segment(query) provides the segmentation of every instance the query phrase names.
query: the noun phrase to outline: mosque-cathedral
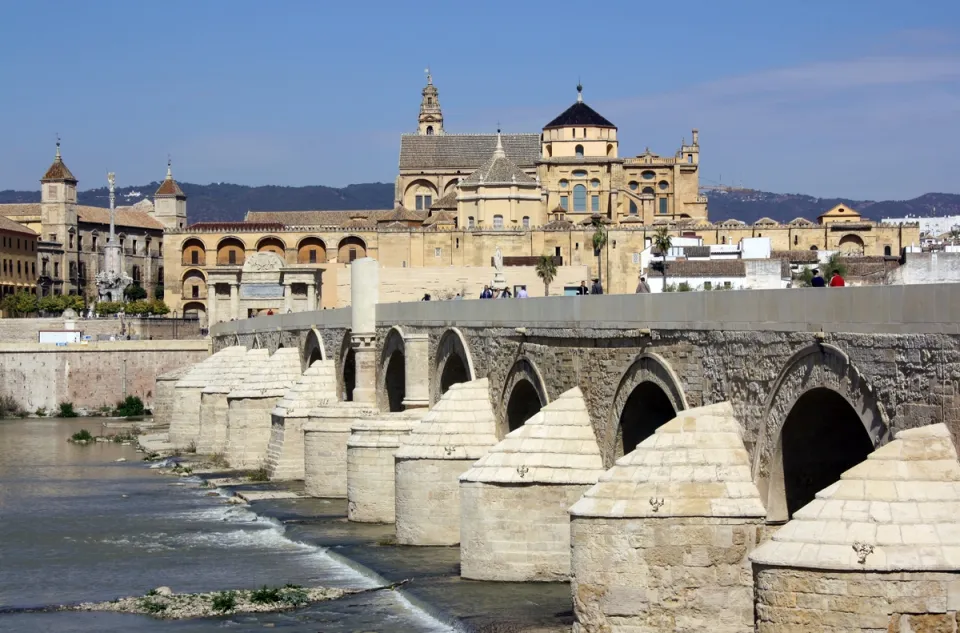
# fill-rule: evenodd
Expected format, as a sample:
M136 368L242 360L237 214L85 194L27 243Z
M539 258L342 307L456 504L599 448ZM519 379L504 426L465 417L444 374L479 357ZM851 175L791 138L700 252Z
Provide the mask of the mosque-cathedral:
M864 219L854 210L842 205L826 211L814 222L800 217L784 225L766 218L749 225L733 219L714 223L708 221L708 201L699 188L700 147L697 129L670 157L646 152L622 158L615 125L584 102L582 86L577 86L576 101L535 134L459 134L446 132L437 88L429 75L422 96L416 133L402 134L393 210L248 211L244 222L186 223L186 198L169 171L154 200L121 210L116 219L128 274L150 288L163 284L165 302L180 314L198 313L213 322L246 317L264 310L297 311L349 304L349 262L368 255L381 263L381 301L419 300L426 292L437 298L476 296L493 275L492 256L499 246L504 256L508 284L525 285L532 297L545 291L533 268L539 255L553 255L559 271L550 293L560 293L600 273L608 294L634 291L643 251L649 249L654 231L666 223L674 236L701 238L703 245L738 244L743 237L770 237L773 251L842 250L870 256L899 254L903 247L920 241L917 225L886 226ZM63 164L58 148L55 162L41 180L43 201L36 205L0 205L0 213L38 232L40 292L74 293L79 282L87 294L95 294L94 279L102 254L105 209L76 205L76 180ZM605 225L608 239L600 254L594 252L591 238L597 224Z

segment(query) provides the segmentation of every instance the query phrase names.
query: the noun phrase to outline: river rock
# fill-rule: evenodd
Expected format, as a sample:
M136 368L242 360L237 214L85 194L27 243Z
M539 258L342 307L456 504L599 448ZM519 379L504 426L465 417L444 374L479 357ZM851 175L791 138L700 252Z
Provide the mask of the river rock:
M156 595L163 596L169 596L173 594L172 589L167 586L160 586L155 589L154 592Z

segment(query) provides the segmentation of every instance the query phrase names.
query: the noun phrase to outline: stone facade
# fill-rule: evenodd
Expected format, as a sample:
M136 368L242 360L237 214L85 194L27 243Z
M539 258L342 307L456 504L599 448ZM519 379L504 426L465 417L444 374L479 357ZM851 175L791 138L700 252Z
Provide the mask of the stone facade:
M303 428L304 436L304 448L305 490L312 496L324 498L345 498L347 494L347 446L350 436L350 430L356 419L368 417L378 414L376 408L368 405L344 403L312 410Z
M0 214L0 298L22 291L36 295L36 279L38 234L31 229ZM11 316L0 312L3 317Z
M395 523L395 454L403 440L426 413L425 409L383 415L367 420L358 420L353 424L347 446L347 481L348 517L350 521L373 523Z
M192 369L192 365L188 365L157 376L152 410L155 423L159 425L169 425L171 420L174 404L174 398L176 383Z

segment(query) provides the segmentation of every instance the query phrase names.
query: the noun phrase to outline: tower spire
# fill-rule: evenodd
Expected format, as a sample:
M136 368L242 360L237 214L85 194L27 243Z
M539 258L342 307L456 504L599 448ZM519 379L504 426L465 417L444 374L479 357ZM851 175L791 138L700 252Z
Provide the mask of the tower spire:
M172 180L172 161L169 155L168 156L168 161L166 179L168 180Z
M57 132L56 137L56 150L55 159L60 160L62 160L61 155L60 146L61 142L59 134Z
M577 91L577 100L578 104L583 102L582 92L583 88L582 84L578 78Z
M427 75L427 84L422 91L422 97L418 121L418 134L423 135L438 135L443 133L443 117L439 102L438 91L432 82L432 75L428 67L425 71Z
M497 135L497 140L495 149L494 154L494 158L505 158L505 152L502 145L501 134L501 130L498 124Z

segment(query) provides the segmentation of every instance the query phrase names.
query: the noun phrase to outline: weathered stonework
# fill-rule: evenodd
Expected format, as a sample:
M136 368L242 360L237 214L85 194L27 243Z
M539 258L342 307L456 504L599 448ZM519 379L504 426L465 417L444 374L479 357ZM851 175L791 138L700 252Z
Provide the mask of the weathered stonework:
M426 413L425 409L377 415L369 419L357 420L353 423L347 446L347 481L348 519L352 521L374 523L395 523L395 454L402 441Z
M751 477L749 459L741 439L741 429L728 402L683 411L620 460L571 508L572 558L572 588L575 616L574 633L606 633L610 631L672 631L688 633L710 630L719 633L748 633L753 631L752 581L747 555L759 541L766 512Z
M171 421L175 400L174 395L176 383L193 369L193 365L189 365L166 373L157 377L155 386L154 395L153 409L154 422L159 425L168 425Z
M460 477L461 533L461 576L472 579L506 581L555 581L568 579L570 572L570 522L568 510L603 473L602 461L580 388L574 388L544 407L521 427L510 433Z
M460 510L459 477L497 441L494 417L488 394L490 385L486 379L453 385L406 438L396 453L396 522L398 543L408 545L454 545L460 542Z
M337 401L336 390L336 370L334 361L315 361L303 374L299 380L290 388L271 413L271 435L267 450L266 469L271 480L304 479L304 439L303 427L309 418L309 411L316 407L325 406Z
M246 348L241 346L231 346L220 351L194 366L189 372L178 381L174 389L174 404L170 422L169 441L173 446L184 448L198 439L200 427L200 410L201 392L226 362L243 356L246 352Z
M226 452L228 424L228 406L227 397L230 392L239 386L253 373L258 370L269 359L269 353L266 349L258 348L247 351L245 355L226 361L210 379L200 395L200 427L196 443L196 451L201 454L222 453Z
M304 471L305 491L311 496L325 498L343 498L347 496L347 445L350 435L350 429L356 419L376 415L377 411L373 406L341 402L318 408L310 411L308 421L303 425L304 441Z

